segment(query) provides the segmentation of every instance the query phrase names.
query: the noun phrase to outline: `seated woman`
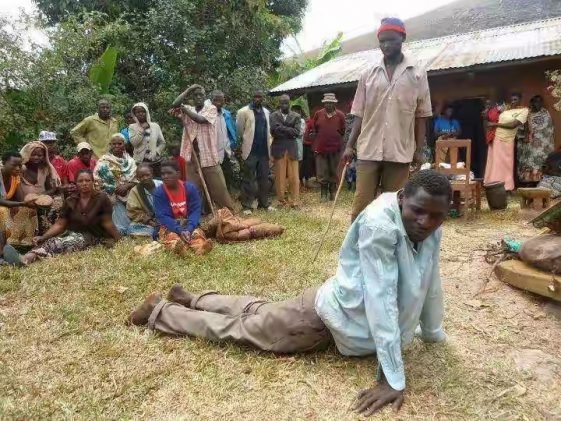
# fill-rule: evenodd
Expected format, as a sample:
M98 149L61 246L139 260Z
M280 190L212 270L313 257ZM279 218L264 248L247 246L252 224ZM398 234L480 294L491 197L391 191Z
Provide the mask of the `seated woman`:
M20 152L22 159L22 169L18 188L21 192L17 193L22 200L29 194L54 196L58 192L61 182L57 172L50 162L46 145L37 141L33 141L24 145ZM11 214L9 243L18 246L31 246L34 234L42 235L56 219L56 213L63 203L55 203L52 208L38 211L30 207L18 207L13 209Z
M22 257L15 248L7 244L4 249L4 258L8 263L20 266L30 264L40 259L59 254L83 250L87 248L98 244L107 237L116 241L120 236L112 220L112 208L110 200L105 193L96 191L94 187L94 178L91 170L81 170L78 174L76 180L78 194L70 197L65 200L60 216L52 227L44 235L33 238L34 248Z
M154 195L154 207L157 221L160 225L159 236L160 243L167 249L175 252L182 256L186 256L191 248L199 256L212 250L212 242L207 240L202 230L198 228L201 216L201 200L199 192L193 183L179 181L180 171L176 161L166 161L161 164L162 185L156 188Z
M25 202L20 187L21 179L20 179L22 168L22 158L20 154L16 152L7 152L2 157L2 165L0 171L0 256L6 241L8 223L10 219L10 213L11 209L22 207L35 208L34 201Z
M127 213L126 204L130 190L136 185L136 164L132 157L125 152L125 139L122 134L118 133L112 136L110 146L110 151L99 159L94 170L94 178L101 188L109 197L113 205L113 212L112 216L114 224L122 235L127 235L130 223Z
M154 208L154 192L156 188L163 184L161 180L154 180L152 166L150 163L142 163L138 165L136 175L138 182L136 186L131 189L127 202L127 208L128 216L131 222L128 231L129 235L134 236L139 236L154 237L156 233L156 228L158 224L156 220Z
M549 154L544 165L543 170L543 178L539 183L537 187L540 188L546 188L552 190L552 198L555 199L561 197L561 152L554 152Z

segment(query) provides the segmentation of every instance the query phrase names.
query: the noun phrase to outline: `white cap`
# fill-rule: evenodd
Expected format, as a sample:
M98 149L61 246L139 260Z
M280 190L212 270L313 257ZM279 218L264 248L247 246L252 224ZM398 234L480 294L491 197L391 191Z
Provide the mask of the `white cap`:
M77 145L77 151L79 152L85 149L92 151L92 148L90 144L86 142L82 142Z

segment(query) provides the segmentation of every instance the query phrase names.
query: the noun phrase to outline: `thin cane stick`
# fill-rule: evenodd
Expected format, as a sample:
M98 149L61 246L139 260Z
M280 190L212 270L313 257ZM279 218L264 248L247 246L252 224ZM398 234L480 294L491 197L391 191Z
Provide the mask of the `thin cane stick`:
M331 213L325 232L324 232L319 245L316 251L315 255L311 264L315 263L324 242L327 234L329 230L334 214L339 195L341 191L349 163L348 161L343 168L340 181L332 207Z
M208 202L211 209L211 212L214 218L217 216L209 193L208 188L206 184L198 158L194 149L193 147L192 154L192 159L195 162L199 176L200 177L204 192Z

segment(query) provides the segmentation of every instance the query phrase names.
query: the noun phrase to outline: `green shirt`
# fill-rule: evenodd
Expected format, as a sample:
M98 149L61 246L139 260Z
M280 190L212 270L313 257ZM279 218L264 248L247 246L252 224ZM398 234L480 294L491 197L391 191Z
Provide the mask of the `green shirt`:
M119 132L118 121L112 117L108 120L103 120L96 114L86 118L72 129L70 133L76 144L83 142L87 142L92 146L93 152L98 159L106 153L108 152L111 138L112 135Z

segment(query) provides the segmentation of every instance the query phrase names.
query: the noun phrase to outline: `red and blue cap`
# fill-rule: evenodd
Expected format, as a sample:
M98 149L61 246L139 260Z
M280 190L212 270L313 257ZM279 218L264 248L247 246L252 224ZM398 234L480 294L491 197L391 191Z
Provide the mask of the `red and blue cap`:
M381 20L381 24L378 30L377 35L379 36L382 32L389 31L394 31L406 35L406 32L404 22L398 18L389 17Z

